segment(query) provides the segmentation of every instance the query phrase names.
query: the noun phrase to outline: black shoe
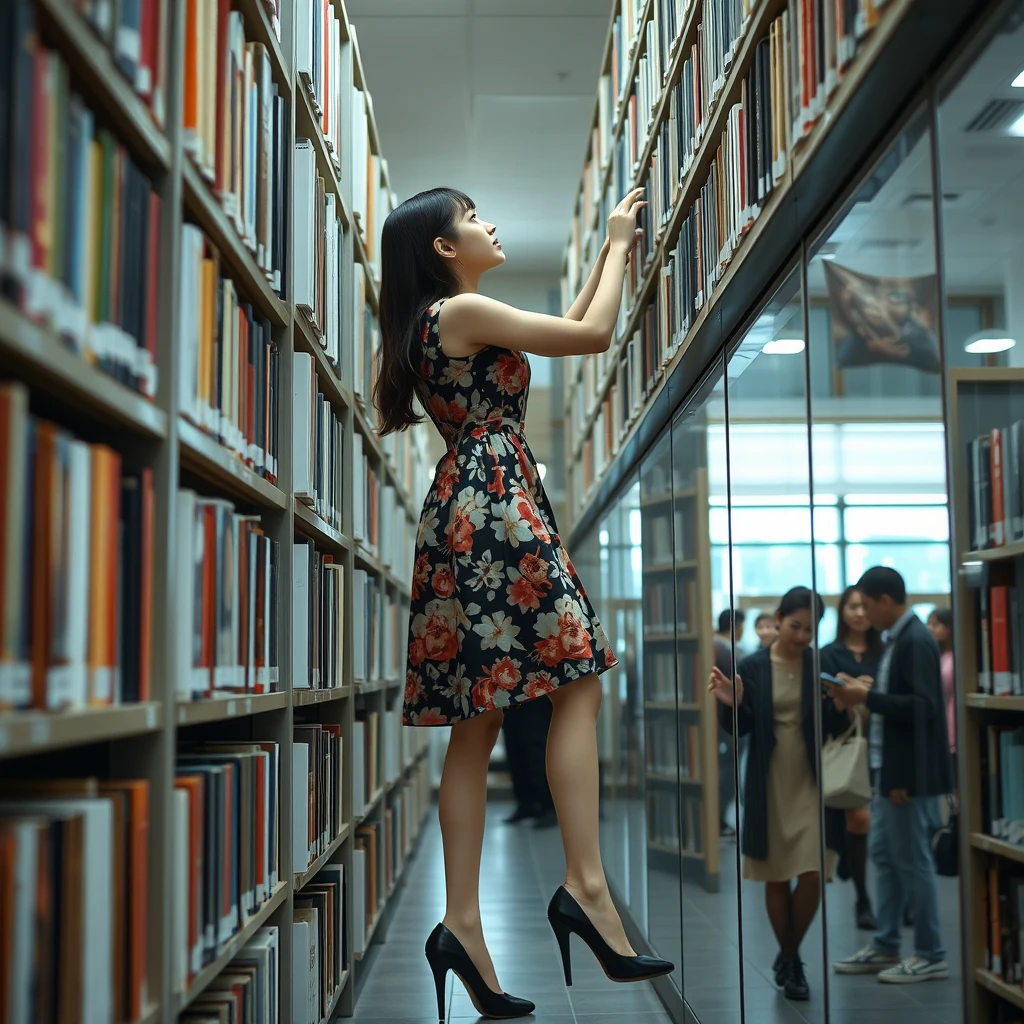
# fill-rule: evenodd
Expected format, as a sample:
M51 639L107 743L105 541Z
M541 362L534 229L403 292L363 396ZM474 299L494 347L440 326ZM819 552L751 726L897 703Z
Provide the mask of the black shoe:
M903 914L903 926L909 928L914 927L914 920L912 912L910 908L906 907Z
M558 822L556 813L552 808L539 815L534 822L533 828L539 830L547 829L557 826Z
M445 993L447 972L451 969L463 983L475 1008L481 1016L491 1019L509 1019L529 1015L535 1010L535 1004L531 1001L495 992L486 985L477 969L457 937L442 924L438 924L428 938L425 948L425 954L435 981L439 1024L445 1024Z
M849 880L851 876L850 875L849 868L846 862L845 855L840 854L836 866L836 874L839 879L843 881Z
M789 959L780 951L776 957L772 966L776 987L783 988L786 983L790 965Z
M523 804L519 804L511 815L503 820L508 824L514 824L527 819L539 817L536 810Z
M791 957L788 962L788 971L784 984L784 994L787 999L795 1001L805 1001L809 999L809 988L801 960L797 957Z
M629 982L642 981L672 973L676 967L671 962L655 957L643 955L627 956L614 952L593 925L581 907L564 886L559 886L549 903L547 915L560 949L566 985L571 987L570 944L570 934L575 933L586 943L609 979L618 982Z
M858 900L856 907L856 923L858 929L866 931L875 931L877 928L877 921L870 904L869 900L866 898L862 900Z

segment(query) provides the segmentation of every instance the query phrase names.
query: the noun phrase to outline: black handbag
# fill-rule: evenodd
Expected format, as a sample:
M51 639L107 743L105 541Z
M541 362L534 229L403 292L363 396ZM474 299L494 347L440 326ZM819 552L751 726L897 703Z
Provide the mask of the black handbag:
M954 877L959 876L959 832L958 811L954 798L948 795L948 820L932 834L931 847L937 873L941 876Z

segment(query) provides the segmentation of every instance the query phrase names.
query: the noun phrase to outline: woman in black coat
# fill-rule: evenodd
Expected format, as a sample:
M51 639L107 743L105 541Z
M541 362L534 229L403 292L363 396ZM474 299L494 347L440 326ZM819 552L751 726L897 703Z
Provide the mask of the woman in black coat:
M741 834L745 878L765 882L767 912L780 948L774 966L776 982L790 999L809 999L809 992L798 947L817 913L821 895L821 808L817 777L818 759L815 716L821 708L823 735L837 735L847 728L850 720L824 695L814 671L812 606L819 622L825 609L821 599L805 587L794 587L784 596L776 613L778 635L771 645L742 660L734 683L716 668L712 673L708 688L720 703L720 723L730 733L735 725L739 735L750 735L746 769L745 803ZM826 822L826 847L836 851L838 837L830 839Z

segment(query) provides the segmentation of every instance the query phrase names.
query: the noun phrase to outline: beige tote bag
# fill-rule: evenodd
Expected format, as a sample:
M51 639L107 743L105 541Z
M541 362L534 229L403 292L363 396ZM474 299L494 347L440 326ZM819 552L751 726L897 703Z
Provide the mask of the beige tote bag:
M823 802L826 807L845 810L864 806L870 802L872 795L868 753L868 741L863 735L862 716L857 712L849 729L839 737L829 739L822 747Z

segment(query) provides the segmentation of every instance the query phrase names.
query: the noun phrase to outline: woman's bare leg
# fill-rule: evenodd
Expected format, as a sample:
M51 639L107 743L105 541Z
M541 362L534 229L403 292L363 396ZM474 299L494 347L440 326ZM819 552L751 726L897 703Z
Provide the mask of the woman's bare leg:
M610 896L601 858L599 842L599 781L596 727L602 692L598 675L593 674L562 685L549 695L553 709L546 750L547 775L559 822L566 860L566 887L613 950L623 955L634 955Z
M489 757L502 725L503 712L493 710L452 726L439 789L438 808L443 845L446 885L446 911L442 922L461 942L487 985L496 992L502 991L483 937L479 900L479 876L486 807L486 786Z

